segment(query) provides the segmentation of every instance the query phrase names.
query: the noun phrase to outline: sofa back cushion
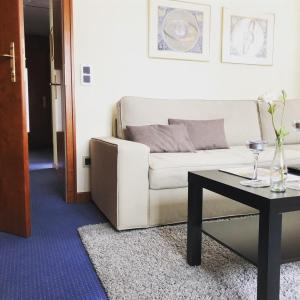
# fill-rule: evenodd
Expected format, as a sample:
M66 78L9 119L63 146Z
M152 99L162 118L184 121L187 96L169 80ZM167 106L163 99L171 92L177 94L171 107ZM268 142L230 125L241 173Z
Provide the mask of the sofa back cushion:
M300 133L295 131L291 123L296 120L300 120L300 100L287 100L286 104L284 120L284 125L286 129L289 133L285 140L285 144L300 144ZM275 139L275 134L272 126L271 117L269 113L267 112L268 108L268 104L260 100L259 105L259 110L262 133L262 137L271 145L274 145ZM279 119L281 114L277 112L275 119L276 124L280 123Z
M136 126L157 124L168 125L168 119L206 120L213 119L224 119L225 131L226 138L229 146L238 145L244 145L247 140L261 138L257 105L257 101L235 100L180 100L158 99L151 99L136 97L124 97L117 103L117 134L119 138L124 138L124 129L128 126Z

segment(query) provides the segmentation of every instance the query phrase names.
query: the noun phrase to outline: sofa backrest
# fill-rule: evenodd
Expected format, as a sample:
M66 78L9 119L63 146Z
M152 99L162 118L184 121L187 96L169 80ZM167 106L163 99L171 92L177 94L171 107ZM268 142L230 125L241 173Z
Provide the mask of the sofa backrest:
M117 103L117 134L119 138L124 138L124 130L127 125L136 126L156 124L167 125L169 118L178 119L204 120L224 118L225 122L225 130L227 141L230 146L239 145L244 145L250 139L257 139L261 138L261 134L259 120L257 105L257 101L235 100L178 100L156 99L151 99L135 97L124 97Z
M285 140L285 144L300 144L300 133L295 131L292 125L293 121L300 120L300 100L287 100L286 105L284 119L284 125L286 129L289 133ZM267 144L273 145L275 141L275 134L272 126L271 117L267 110L268 110L268 106L265 102L261 101L258 106L259 107L259 111L261 122L262 137L269 143ZM277 125L280 124L280 113L277 113L275 117L275 122Z

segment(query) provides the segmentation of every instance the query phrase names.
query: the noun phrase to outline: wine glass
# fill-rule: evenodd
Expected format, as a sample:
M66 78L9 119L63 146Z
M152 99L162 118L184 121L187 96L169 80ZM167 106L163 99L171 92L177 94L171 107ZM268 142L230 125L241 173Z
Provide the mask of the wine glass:
M253 187L264 187L269 186L269 183L265 181L261 180L258 179L258 162L260 153L264 151L267 143L263 140L255 140L251 141L248 141L246 145L248 149L252 152L254 156L253 173L252 178L249 180L242 180L240 183L241 185Z
M296 190L300 190L300 180L296 181L287 182L286 187L292 189ZM292 125L295 131L297 131L300 135L300 120L296 120L294 121L293 121Z

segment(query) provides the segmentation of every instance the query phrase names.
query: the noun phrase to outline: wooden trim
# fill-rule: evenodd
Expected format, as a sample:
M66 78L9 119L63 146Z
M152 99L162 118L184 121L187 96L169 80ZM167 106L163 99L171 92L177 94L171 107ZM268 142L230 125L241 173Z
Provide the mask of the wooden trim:
M74 66L73 43L73 0L62 0L62 6L63 12L62 16L63 30L63 62L64 70L63 75L65 87L65 137L66 173L66 203L72 203L76 202L77 194L77 187L76 180L77 182L76 169L76 141L75 118L74 91Z
M90 202L91 200L91 193L89 192L79 192L81 193L77 193L77 198L76 203L83 203Z

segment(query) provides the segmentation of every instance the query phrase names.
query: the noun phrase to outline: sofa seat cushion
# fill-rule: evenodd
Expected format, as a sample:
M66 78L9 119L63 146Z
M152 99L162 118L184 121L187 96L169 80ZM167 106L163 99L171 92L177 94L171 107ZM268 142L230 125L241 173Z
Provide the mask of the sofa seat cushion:
M149 183L151 189L164 189L184 187L188 185L187 176L188 178L188 171L208 170L217 169L228 167L251 165L253 162L253 154L244 146L235 146L228 149L202 150L195 153L154 153L150 154L149 165ZM268 147L260 156L259 160L260 166L269 166L273 158L274 152L274 147ZM288 148L285 152L287 163L300 163L300 151Z

